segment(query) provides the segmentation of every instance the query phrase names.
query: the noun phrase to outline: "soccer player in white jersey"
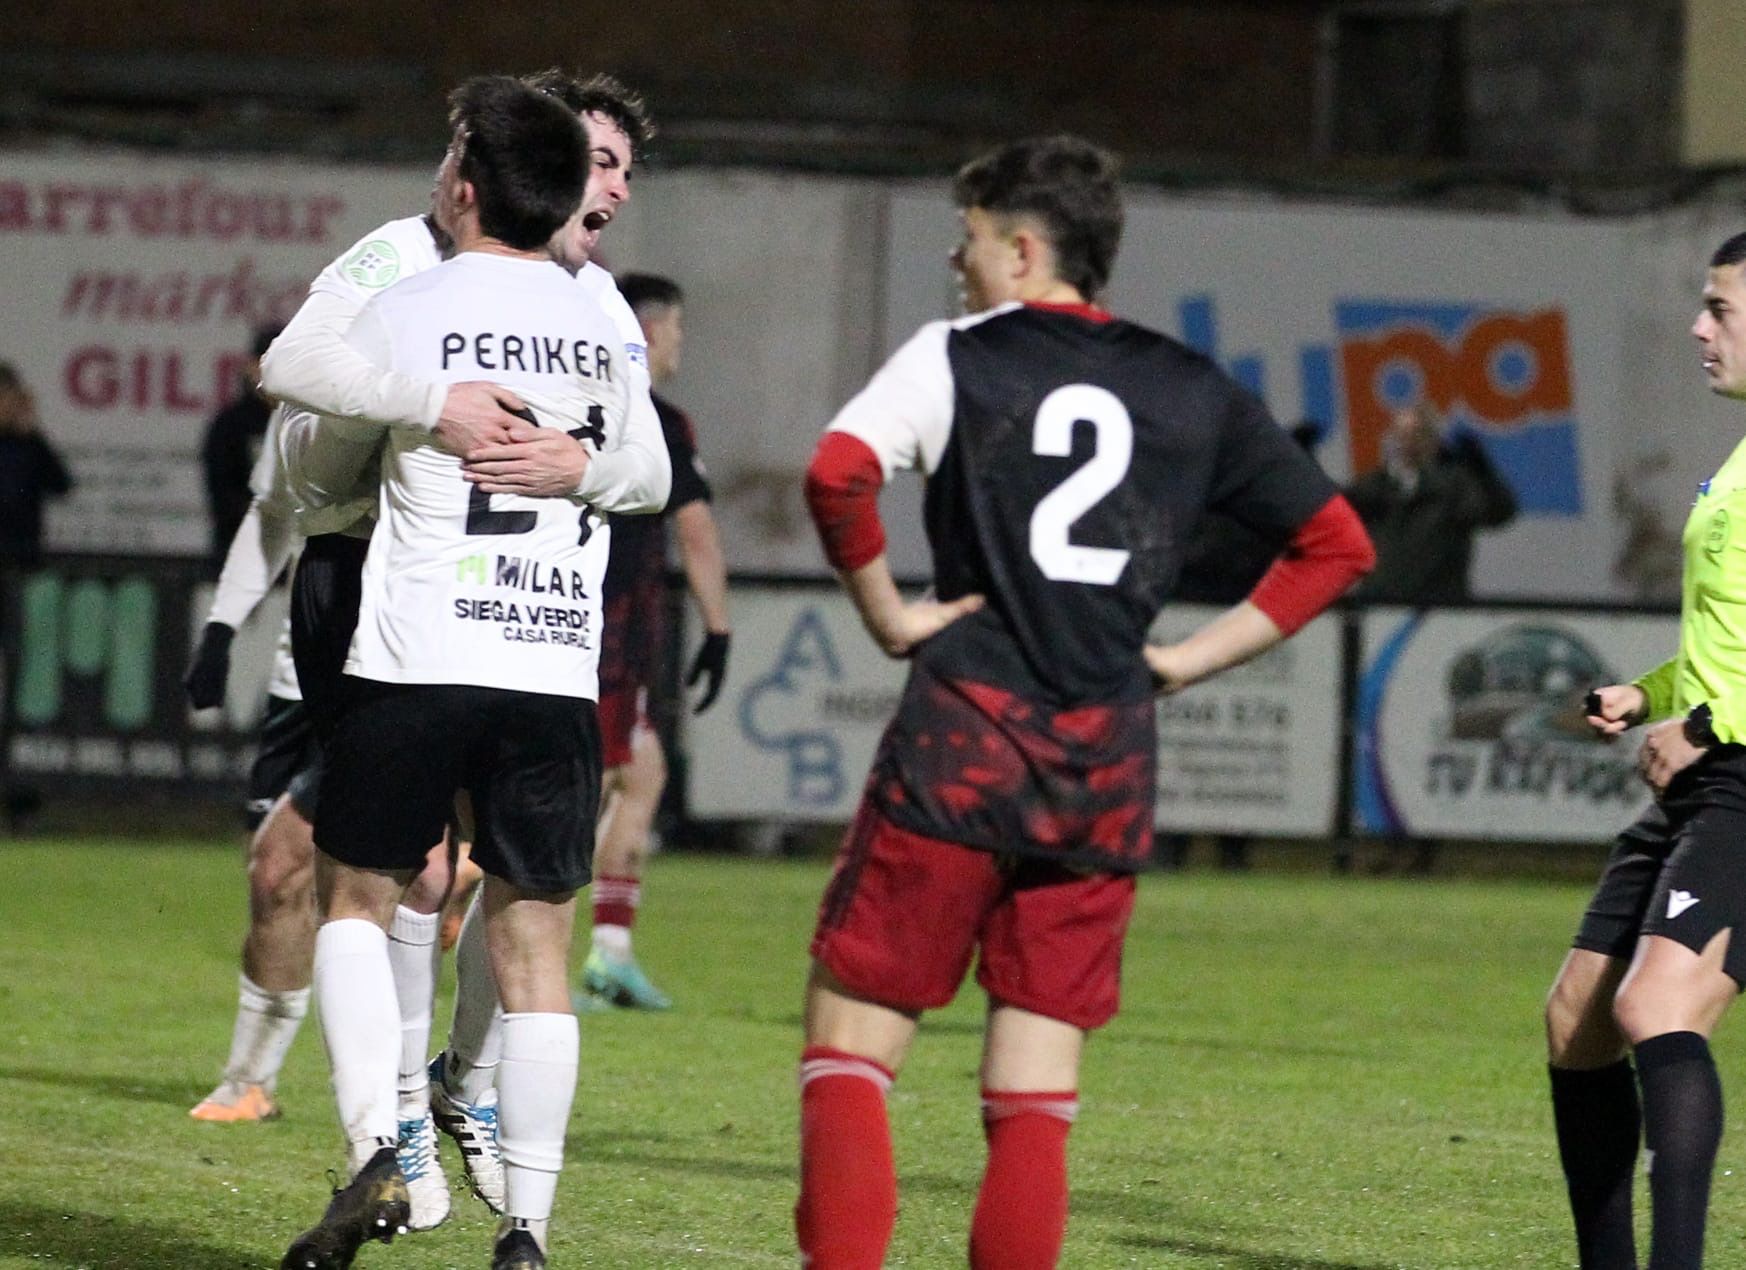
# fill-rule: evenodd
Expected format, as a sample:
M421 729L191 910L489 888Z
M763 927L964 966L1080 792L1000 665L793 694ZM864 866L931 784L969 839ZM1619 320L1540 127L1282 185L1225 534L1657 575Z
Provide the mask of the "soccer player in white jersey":
M238 1006L225 1073L218 1086L189 1112L194 1119L213 1122L259 1121L278 1116L274 1090L278 1070L308 1007L310 955L314 934L311 888L312 843L308 824L289 790L310 760L314 738L291 660L288 624L279 643L269 684L258 753L250 773L248 815L249 928L243 944ZM252 501L229 546L208 617L184 683L193 709L215 708L224 701L231 639L267 594L296 549L293 511L272 459L281 411L274 412L251 478Z
M598 736L593 713L601 579L609 534L602 512L658 511L671 478L660 434L629 412L624 350L609 322L550 261L545 244L581 202L587 141L572 113L513 80L497 77L471 81L454 94L457 145L443 172L443 194L458 253L451 261L385 291L359 314L347 341L377 364L442 381L493 375L518 392L540 423L586 443L583 479L571 500L495 497L463 480L459 457L406 429L391 432L383 461L380 518L364 567L363 599L316 824L318 897L324 922L317 936L315 987L354 1174L319 1224L294 1243L282 1264L304 1270L347 1265L364 1239L391 1237L408 1213L395 1153L395 1001L386 943L396 901L443 823L456 790L470 790L477 818L475 857L486 873L484 908L493 971L505 1007L503 1053L498 1072L499 1130L506 1170L506 1218L493 1255L493 1267L540 1267L576 1073L577 1035L565 978L575 888L585 883L599 788Z
M518 406L514 393L482 384L448 386L378 369L345 343L345 333L363 303L387 285L438 264L445 234L430 216L391 222L366 235L318 277L308 300L263 362L267 389L289 401L332 414L355 412L401 427L429 428L434 403L448 397L435 433L454 451L475 453L467 475L485 490L559 496L575 492L585 457L574 439L512 419L506 433L489 416L498 399ZM447 878L429 881L421 903L416 887L396 913L389 940L402 1009L401 1112L402 1164L411 1180L415 1228L434 1225L446 1211L447 1194L431 1139L430 1116L461 1145L469 1179L491 1208L502 1211L502 1169L496 1153L494 1079L501 1036L495 990L486 966L482 922L469 921L457 949L457 1001L448 1046L426 1069L424 1058L435 979L435 912ZM639 97L607 75L577 81L552 70L523 81L556 97L582 118L591 142L588 176L582 207L551 243L553 255L576 274L585 294L598 301L626 337L632 413L643 412L655 427L639 324L604 270L587 262L602 229L627 199L632 163L653 128ZM347 564L354 576L361 561L361 542L317 536L316 565ZM485 404L465 418L455 417L454 398L463 388L483 396ZM340 613L341 654L355 617L355 597L350 617ZM474 435L510 438L507 444L474 449ZM330 510L319 513L329 529L345 518ZM343 587L346 568L328 568Z
M250 777L251 802L268 801L250 820L250 910L230 1053L222 1080L188 1115L210 1122L256 1122L280 1115L273 1087L306 1012L315 923L307 899L314 855L312 815L321 772L304 769L309 729L288 645L281 645L269 688L269 715L262 725L262 753ZM367 300L392 282L437 265L447 247L447 236L429 215L397 219L369 232L325 268L263 369L266 390L316 408L430 430L458 447L508 435L523 422L505 410L516 398L489 383L437 384L379 371L344 347L345 332ZM222 702L232 637L294 554L302 529L279 464L279 419L300 407L280 405L251 480L256 500L233 541L189 674L190 704L200 710ZM630 163L654 128L636 95L605 74L579 82L556 71L528 77L532 86L557 96L586 120L592 149L583 206L563 237L574 268L581 267L619 205L629 198ZM396 923L395 953L409 983L406 1049L420 1057L401 1077L409 1102L422 1098L429 1007L415 1004L435 986L432 925L448 880L435 869ZM479 1132L489 1132L492 1056L476 1068L465 1060L491 1044L492 1028L483 1024L457 1038L457 1089L447 1127L473 1149ZM636 367L643 365L642 333L603 268L581 268L580 281L619 321ZM493 1207L501 1207L501 1179L494 1163L468 1148L468 1172ZM533 447L517 448L517 477L525 480ZM461 1022L493 1015L490 1002L461 1014ZM433 1198L443 1183L433 1168ZM327 528L345 529L328 513Z

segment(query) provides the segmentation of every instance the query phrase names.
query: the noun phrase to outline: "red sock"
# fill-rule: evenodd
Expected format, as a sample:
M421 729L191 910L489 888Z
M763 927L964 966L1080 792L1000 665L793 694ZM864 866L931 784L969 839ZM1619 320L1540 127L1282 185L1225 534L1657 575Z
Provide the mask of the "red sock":
M1052 1270L1057 1265L1064 1238L1068 1211L1066 1141L1078 1107L1076 1091L1047 1093L983 1091L983 1117L989 1155L971 1230L970 1263L973 1270Z
M801 1061L801 1189L794 1216L803 1264L811 1270L879 1270L892 1235L896 1214L896 1183L885 1098L894 1074L876 1062L843 1051L808 1045Z
M596 876L593 883L593 924L620 926L628 929L634 926L637 909L640 903L640 880L633 877Z

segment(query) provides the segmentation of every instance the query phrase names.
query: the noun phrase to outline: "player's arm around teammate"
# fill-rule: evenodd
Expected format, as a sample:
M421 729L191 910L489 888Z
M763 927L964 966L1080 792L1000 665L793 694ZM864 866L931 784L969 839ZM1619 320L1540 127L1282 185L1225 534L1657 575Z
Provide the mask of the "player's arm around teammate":
M464 454L482 445L507 440L523 402L509 389L482 381L448 385L427 383L378 368L347 345L344 337L369 294L357 285L357 278L372 279L355 268L347 282L312 292L262 360L262 389L268 393L321 415L360 419L432 432L457 453ZM342 266L380 240L380 229L335 263Z

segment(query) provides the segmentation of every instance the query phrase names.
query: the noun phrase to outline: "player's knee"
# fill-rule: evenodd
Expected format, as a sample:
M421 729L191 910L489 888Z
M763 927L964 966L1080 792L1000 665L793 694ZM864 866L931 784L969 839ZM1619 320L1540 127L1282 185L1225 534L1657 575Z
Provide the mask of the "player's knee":
M313 844L294 832L262 833L257 839L249 861L250 902L258 912L311 903L313 892Z
M1545 1024L1549 1061L1555 1066L1587 1067L1601 1065L1617 1057L1625 1043L1613 1015L1614 1004L1608 997L1609 985L1574 979L1566 975L1555 981L1548 995L1545 1008Z

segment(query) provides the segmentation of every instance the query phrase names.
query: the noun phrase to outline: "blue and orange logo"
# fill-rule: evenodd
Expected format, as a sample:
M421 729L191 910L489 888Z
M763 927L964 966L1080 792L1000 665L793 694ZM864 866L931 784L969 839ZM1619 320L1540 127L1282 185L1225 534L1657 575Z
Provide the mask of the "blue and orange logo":
M1581 514L1582 500L1567 323L1561 308L1516 313L1477 305L1350 301L1335 303L1335 329L1353 471L1363 472L1381 463L1381 439L1393 410L1420 401L1430 401L1453 425L1477 436L1516 492L1524 512L1558 516Z
M1580 516L1583 502L1567 321L1560 307L1523 311L1470 303L1336 300L1333 306L1334 342L1300 345L1297 368L1303 416L1326 425L1343 418L1349 442L1351 472L1362 473L1380 465L1382 440L1392 411L1422 401L1430 401L1452 426L1476 436L1511 486L1525 515ZM1182 296L1177 310L1185 343L1221 360L1218 308L1211 294ZM1242 352L1227 359L1229 373L1257 395L1268 398L1268 361L1258 352Z

